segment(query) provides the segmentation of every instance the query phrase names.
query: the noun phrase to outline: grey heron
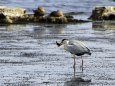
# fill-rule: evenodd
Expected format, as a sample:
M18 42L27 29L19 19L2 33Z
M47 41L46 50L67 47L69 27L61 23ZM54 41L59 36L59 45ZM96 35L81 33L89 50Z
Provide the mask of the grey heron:
M69 52L73 55L74 63L73 67L74 69L74 78L75 76L75 56L81 56L82 63L80 67L82 68L82 73L83 71L83 60L82 55L86 54L91 55L90 49L85 46L81 41L75 40L71 41L73 40L63 39L62 40L59 44L56 40L56 43L58 47L62 45L64 45L64 49Z

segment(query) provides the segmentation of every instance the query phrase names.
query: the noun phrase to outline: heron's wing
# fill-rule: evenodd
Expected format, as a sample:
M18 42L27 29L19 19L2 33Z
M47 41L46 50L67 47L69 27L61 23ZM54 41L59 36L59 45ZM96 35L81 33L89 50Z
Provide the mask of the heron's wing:
M67 45L66 49L64 49L72 54L77 54L82 52L82 51L78 46L72 45Z
M77 42L74 42L76 46L81 46L83 49L84 50L87 52L90 52L90 49L84 44L80 41L75 41Z
M87 51L87 53L91 51L81 42L79 41L70 41L67 46L67 49L65 49L73 54L77 54L86 53Z

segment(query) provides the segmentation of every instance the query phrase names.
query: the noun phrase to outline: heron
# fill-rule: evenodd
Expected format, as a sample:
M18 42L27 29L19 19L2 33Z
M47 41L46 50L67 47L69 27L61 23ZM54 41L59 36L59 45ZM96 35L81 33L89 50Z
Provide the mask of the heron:
M91 55L91 52L89 48L86 48L88 47L84 45L81 41L75 40L62 39L60 43L56 41L56 43L58 47L62 45L64 45L64 49L72 54L72 57L74 61L74 66L73 64L74 72L74 78L75 76L75 67L76 63L75 62L76 56L81 56L81 66L80 67L82 70L83 73L83 60L82 55L86 54Z

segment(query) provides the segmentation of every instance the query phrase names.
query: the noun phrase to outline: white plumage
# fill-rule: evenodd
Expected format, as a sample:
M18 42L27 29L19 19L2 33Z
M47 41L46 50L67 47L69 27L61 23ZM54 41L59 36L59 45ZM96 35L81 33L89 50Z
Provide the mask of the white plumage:
M64 49L72 54L74 54L78 56L84 55L85 54L89 54L90 55L91 54L89 49L80 41L73 41L65 40L61 43L64 45Z

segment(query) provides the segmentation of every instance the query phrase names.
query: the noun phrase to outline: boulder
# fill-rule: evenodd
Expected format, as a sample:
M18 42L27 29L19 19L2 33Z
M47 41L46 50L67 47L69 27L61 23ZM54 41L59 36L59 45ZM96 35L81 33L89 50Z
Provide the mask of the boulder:
M60 10L55 11L51 12L49 16L52 17L63 17L64 15L62 11Z
M21 17L25 15L25 12L26 10L22 8L10 8L4 7L0 7L0 23L14 23L14 21L16 18Z
M22 8L13 8L1 7L0 10L0 14L2 14L6 16L17 17L25 15L25 12L26 10Z
M35 10L34 11L34 16L44 16L46 12L44 8L43 7L39 7Z
M51 12L47 18L47 21L53 23L58 23L62 24L63 23L67 23L68 21L68 19L67 18L61 10L59 10Z
M94 7L96 8L92 11L92 15L88 18L90 19L95 20L115 20L115 7L109 6L105 7Z

